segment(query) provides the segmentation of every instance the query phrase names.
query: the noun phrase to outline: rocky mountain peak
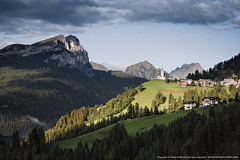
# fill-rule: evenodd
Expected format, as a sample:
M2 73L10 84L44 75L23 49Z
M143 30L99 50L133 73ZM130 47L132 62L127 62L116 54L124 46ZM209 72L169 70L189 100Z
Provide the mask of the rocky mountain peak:
M91 75L92 68L89 62L89 59L88 54L86 50L84 50L82 45L80 45L80 42L78 38L72 35L65 37L63 35L59 35L59 36L54 37L35 43L31 45L15 44L8 46L1 50L0 51L0 56L7 56L16 54L21 56L24 57L36 54L41 54L47 52L52 52L53 54L48 58L44 60L44 62L49 63L52 61L58 61L58 65L59 67L63 67L68 66L72 68L77 68L83 71L89 75ZM61 54L58 53L60 52Z
M77 45L80 45L80 42L78 38L72 35L70 35L66 37L66 40L69 42L73 42Z
M125 71L126 73L135 75L139 77L145 78L150 80L152 78L156 78L158 74L160 71L160 69L156 69L153 65L146 60L145 61L137 63L138 64L131 65L127 67Z
M171 77L172 75L173 77L176 76L183 79L186 78L186 75L187 77L188 73L195 73L196 69L197 70L201 73L202 73L203 69L199 63L193 63L189 64L184 64L180 67L178 67L174 70L169 73Z

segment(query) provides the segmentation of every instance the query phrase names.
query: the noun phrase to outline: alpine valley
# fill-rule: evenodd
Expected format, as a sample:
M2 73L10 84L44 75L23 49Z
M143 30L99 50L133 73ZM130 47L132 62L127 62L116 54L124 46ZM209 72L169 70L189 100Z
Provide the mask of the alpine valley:
M239 100L240 88L233 85L229 86L223 86L218 83L213 87L194 85L187 87L183 87L175 81L156 79L148 82L147 77L156 76L157 72L149 62L145 61L127 68L132 68L131 74L118 71L106 71L104 66L89 61L87 51L83 49L78 39L73 36L58 36L30 45L23 45L17 44L6 47L0 51L0 129L1 133L0 142L0 159L29 159L50 160L54 159L65 160L79 159L84 160L107 159L111 160L120 159L154 159L162 157L175 158L202 158L206 159L214 156L218 157L237 158L240 153L240 105ZM206 77L218 80L227 75L234 75L234 83L240 75L240 54L228 60L219 63L208 71L189 73L188 77L195 79ZM214 98L218 102L211 105L208 100L207 107L204 99ZM192 108L185 108L189 102L198 105ZM183 65L179 70L187 70L187 65ZM19 135L26 139L20 142ZM3 140L12 140L11 145ZM136 77L141 76L145 78Z
M83 47L77 37L70 35L66 37L60 35L30 45L18 44L9 45L0 50L0 136L10 136L17 129L20 133L20 137L26 138L33 127L37 127L41 126L45 129L53 126L61 116L74 110L84 106L88 107L92 107L96 104L104 104L110 99L122 93L133 83L136 87L148 79L141 78L119 71L105 71L93 69L92 65L96 68L97 64L89 62L88 52Z

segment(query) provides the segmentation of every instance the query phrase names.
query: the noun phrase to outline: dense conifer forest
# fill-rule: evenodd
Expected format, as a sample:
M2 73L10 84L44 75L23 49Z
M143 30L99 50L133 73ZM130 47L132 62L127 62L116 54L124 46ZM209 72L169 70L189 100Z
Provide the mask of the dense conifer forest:
M118 95L117 98L114 98L108 101L105 106L101 105L95 105L94 108L87 107L82 107L76 110L73 110L70 114L67 114L61 117L58 121L55 127L51 129L48 129L46 133L46 141L49 142L59 140L63 140L76 137L85 134L99 129L117 122L119 120L121 120L129 118L127 114L117 117L112 115L115 115L119 113L125 109L128 106L132 107L130 103L134 100L134 96L138 93L138 90L133 86L135 85L131 85L128 90L125 91L122 95ZM95 119L96 120L100 121L96 124L94 124Z
M44 63L46 62L42 61L54 53L45 53L24 57L15 55L7 57L1 57L0 62L0 129L0 135L5 136L11 135L15 130L19 130L20 136L26 138L30 130L34 127L39 127L39 125L30 120L26 121L19 117L28 115L39 120L47 125L41 125L45 129L56 124L56 123L61 116L74 110L84 106L94 107L95 104L101 104L105 103L112 98L125 91L124 87L128 87L132 84L137 86L148 80L141 78L119 71L97 71L93 70L93 76L89 77L79 70L75 68L59 67L54 62L50 64Z
M186 116L178 118L172 122L167 126L162 124L153 126L153 128L140 134L138 133L133 137L128 135L123 123L117 123L111 130L108 137L101 140L96 139L91 148L89 148L87 142L82 142L80 141L75 149L62 149L57 146L52 150L47 149L44 142L45 140L43 128L35 128L31 131L27 140L19 143L19 135L18 131L13 132L12 144L11 146L3 140L0 141L0 159L42 159L46 160L59 159L68 160L75 159L87 160L94 159L110 159L114 160L119 159L156 159L157 157L172 156L180 156L184 157L193 156L207 158L207 156L235 156L235 159L240 153L240 122L239 118L240 112L240 103L231 102L233 103L211 107L209 110L202 115L198 114L194 111L189 112Z

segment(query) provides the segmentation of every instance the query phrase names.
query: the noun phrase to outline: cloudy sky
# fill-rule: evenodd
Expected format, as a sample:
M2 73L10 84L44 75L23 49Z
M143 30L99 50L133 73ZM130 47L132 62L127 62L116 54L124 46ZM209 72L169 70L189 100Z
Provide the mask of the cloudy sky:
M38 1L34 0L0 0L0 49L9 44L18 43L30 44L51 37L62 34L66 36L71 34L77 36L84 48L88 51L90 60L99 63L103 64L110 69L118 70L116 69L124 70L126 66L131 65L146 60L153 64L156 68L163 68L168 72L185 63L195 63L199 62L205 70L217 63L240 53L240 1L236 0L131 0L42 0Z

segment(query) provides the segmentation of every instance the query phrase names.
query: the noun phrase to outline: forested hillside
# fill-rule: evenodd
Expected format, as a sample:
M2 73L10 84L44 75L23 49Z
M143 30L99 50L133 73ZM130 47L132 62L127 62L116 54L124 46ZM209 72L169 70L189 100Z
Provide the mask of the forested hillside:
M125 109L126 107L130 108L132 107L131 103L134 99L134 97L138 92L138 90L133 86L135 85L131 85L129 89L125 91L122 95L118 95L117 98L114 98L108 101L104 106L102 105L95 105L94 108L84 107L72 111L71 114L67 114L61 117L54 128L48 129L45 134L46 134L46 142L56 141L68 139L77 137L87 133L92 132L99 129L117 122L117 120L131 118L133 117L132 115L128 116L128 114L123 115L117 118L112 116L115 115L119 113ZM138 117L139 107L140 106L136 105L137 115L136 114L133 118ZM95 121L99 122L96 124L93 122ZM133 111L135 111L134 107L133 106Z
M83 106L92 107L96 104L104 104L110 99L125 91L124 87L127 87L133 84L137 86L148 80L141 78L121 72L115 72L111 71L107 72L103 71L93 71L93 76L88 76L77 68L58 67L56 62L48 63L42 61L54 53L46 52L45 53L33 55L25 57L14 55L0 58L0 109L1 113L10 112L12 116L5 119L5 121L0 121L1 128L4 127L5 131L0 133L5 136L10 135L15 129L19 129L20 135L26 137L20 128L24 126L22 123L10 123L9 119L14 118L15 120L18 115L22 116L29 115L32 117L37 118L42 122L53 126L61 116ZM33 122L32 124L28 123L28 128L33 125L38 126L38 124ZM1 115L0 119L3 119ZM8 126L5 125L6 122Z
M203 70L202 74L197 71L196 70L194 75L193 73L191 74L189 73L187 77L187 78L195 80L202 79L211 79L215 81L220 81L224 79L224 78L228 76L232 76L232 74L236 74L239 78L240 76L240 52L239 54L235 56L230 59L223 62L219 62L218 64L214 65L214 67L213 68L209 68L208 71L205 71Z

